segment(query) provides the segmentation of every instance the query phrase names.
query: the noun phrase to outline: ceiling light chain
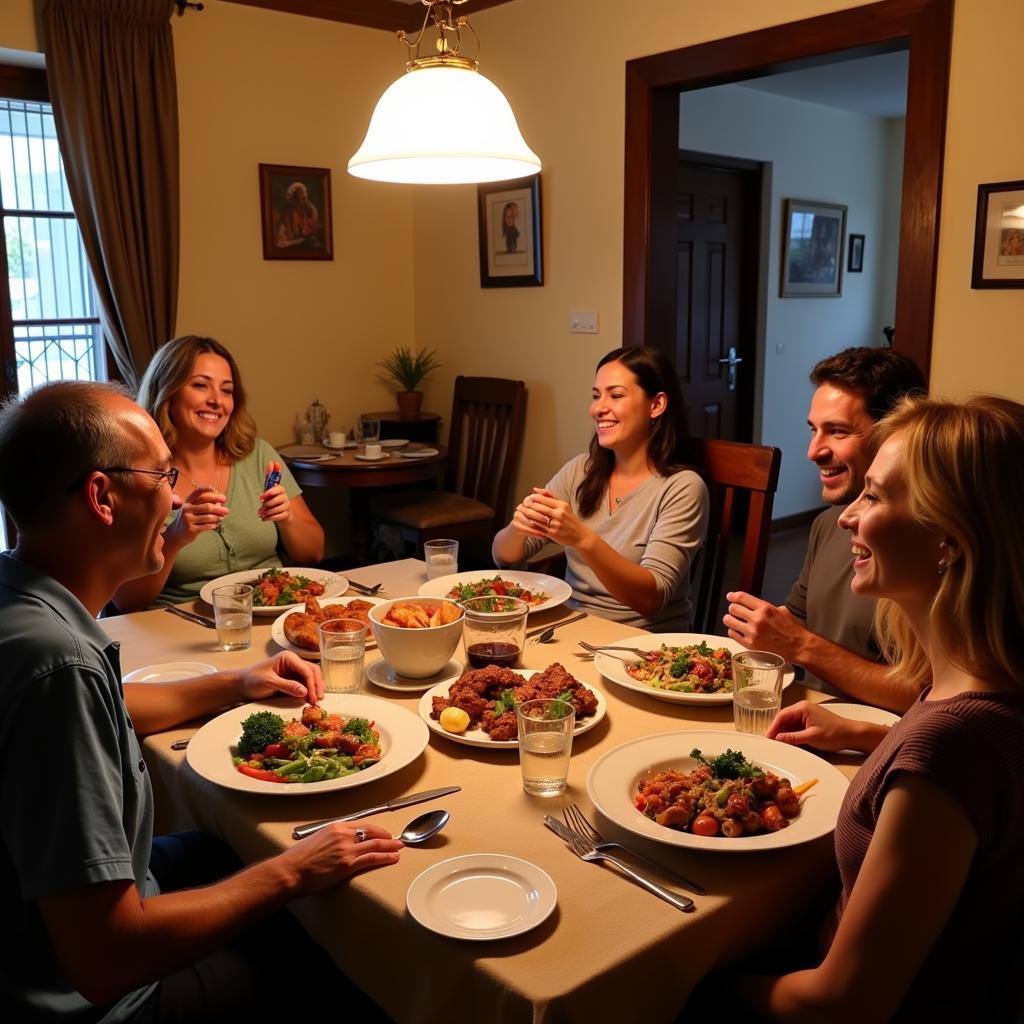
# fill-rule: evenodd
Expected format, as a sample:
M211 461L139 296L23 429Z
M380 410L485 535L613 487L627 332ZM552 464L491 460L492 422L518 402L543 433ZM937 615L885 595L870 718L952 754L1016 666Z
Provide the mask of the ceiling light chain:
M406 32L402 29L397 33L399 40L407 46L410 56L407 68L411 69L424 66L423 61L432 62L444 61L448 58L457 58L464 59L476 66L477 59L461 58L462 36L462 29L467 29L473 33L477 47L477 58L479 54L480 42L479 36L465 15L454 16L452 8L469 0L420 0L427 8L421 28L415 39L410 41ZM438 37L435 41L435 54L424 57L420 55L420 46L432 17ZM449 36L454 37L454 46L447 41Z

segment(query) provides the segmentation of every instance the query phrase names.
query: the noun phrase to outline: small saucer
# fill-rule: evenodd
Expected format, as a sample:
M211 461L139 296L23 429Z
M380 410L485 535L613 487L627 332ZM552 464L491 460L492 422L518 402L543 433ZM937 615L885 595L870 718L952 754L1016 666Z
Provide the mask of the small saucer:
M324 441L322 442L322 446L333 451L340 451L342 450L356 447L356 443L351 441L346 441L343 445L337 446Z
M379 456L371 456L358 453L353 456L358 460L372 462L378 462L386 460L390 458L389 453L383 453Z
M464 669L462 662L452 659L437 673L424 679L414 679L398 675L388 662L381 660L375 661L366 668L366 676L369 681L381 688L397 692L412 693L419 693L440 684L453 682L460 677Z

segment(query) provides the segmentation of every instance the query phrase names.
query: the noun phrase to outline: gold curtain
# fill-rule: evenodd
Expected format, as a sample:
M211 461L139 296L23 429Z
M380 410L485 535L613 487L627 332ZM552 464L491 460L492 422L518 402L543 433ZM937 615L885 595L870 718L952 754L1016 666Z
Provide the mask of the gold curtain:
M46 0L41 13L48 78L58 137L71 196L98 291L101 316L108 343L125 382L134 388L155 349L174 334L177 300L179 247L179 174L177 97L172 34L169 19L174 8L173 0Z

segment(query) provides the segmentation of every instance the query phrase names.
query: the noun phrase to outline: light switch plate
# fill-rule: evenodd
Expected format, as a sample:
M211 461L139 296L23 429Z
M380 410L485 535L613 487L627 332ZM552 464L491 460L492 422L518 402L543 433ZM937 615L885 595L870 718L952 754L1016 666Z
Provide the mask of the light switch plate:
M578 310L576 311L571 311L569 317L569 328L571 333L580 333L595 334L599 333L599 315L597 310Z

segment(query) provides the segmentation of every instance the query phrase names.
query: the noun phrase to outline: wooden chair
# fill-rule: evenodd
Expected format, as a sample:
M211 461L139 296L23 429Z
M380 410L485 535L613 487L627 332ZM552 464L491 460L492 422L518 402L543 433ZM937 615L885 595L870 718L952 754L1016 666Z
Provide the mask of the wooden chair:
M728 588L746 591L759 597L763 581L774 495L777 488L782 452L773 447L718 440L690 439L685 444L684 457L704 478L710 493L710 513L707 539L690 574L694 604L693 631L703 633L723 633L720 611L724 596L727 557L736 517L738 496L749 495L749 504L738 579Z
M444 490L379 495L370 501L371 516L399 527L403 539L419 547L426 540L448 537L459 540L490 539L505 520L513 475L520 456L525 418L526 389L523 381L495 378L458 376L455 382Z

